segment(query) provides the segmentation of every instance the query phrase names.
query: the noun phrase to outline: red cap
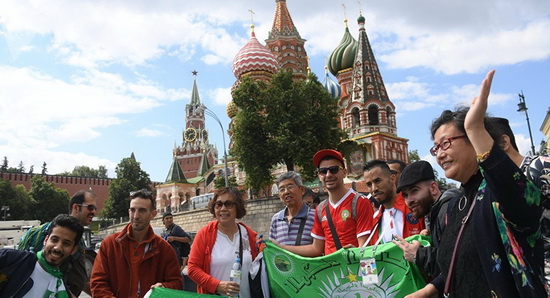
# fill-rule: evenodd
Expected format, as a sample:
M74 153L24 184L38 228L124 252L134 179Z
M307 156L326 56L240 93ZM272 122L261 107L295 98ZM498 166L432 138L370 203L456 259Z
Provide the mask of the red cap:
M341 153L335 150L331 149L324 149L315 153L313 157L313 162L315 166L315 167L319 167L319 165L322 159L327 156L331 156L340 161L341 161L345 169L345 162L343 157Z

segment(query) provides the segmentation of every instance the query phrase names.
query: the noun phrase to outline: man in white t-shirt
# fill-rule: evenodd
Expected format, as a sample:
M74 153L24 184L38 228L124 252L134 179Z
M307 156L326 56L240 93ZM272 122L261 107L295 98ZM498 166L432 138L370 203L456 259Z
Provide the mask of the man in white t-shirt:
M78 245L83 233L84 228L78 219L69 215L61 214L54 218L49 227L44 243L43 249L36 254L30 252L11 249L0 249L0 297L69 297L67 292L63 283L63 275L59 268L63 262L76 252Z

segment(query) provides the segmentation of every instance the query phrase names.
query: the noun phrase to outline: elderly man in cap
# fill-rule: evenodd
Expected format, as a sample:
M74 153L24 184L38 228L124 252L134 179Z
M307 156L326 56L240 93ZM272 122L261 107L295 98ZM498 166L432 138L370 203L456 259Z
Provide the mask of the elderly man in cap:
M330 254L342 248L362 246L367 239L371 232L372 225L373 211L370 201L352 189L345 188L344 179L347 174L344 158L340 152L330 149L325 149L317 152L313 158L313 162L317 169L319 178L329 194L329 198L318 205L311 234L313 238L313 244L301 246L286 245L275 243L282 248L299 255L311 257Z
M447 211L447 206L453 197L460 194L459 189L451 189L442 194L436 181L433 169L429 162L423 161L417 161L412 163L403 170L398 185L398 191L401 191L407 205L411 210L414 217L419 219L425 217L428 230L425 234L431 234L432 238L432 246L423 248L417 240L410 244L401 237L393 241L397 245L404 251L404 256L407 261L416 263L422 271L431 276L436 276L440 272L436 260L437 250L445 225L445 219Z

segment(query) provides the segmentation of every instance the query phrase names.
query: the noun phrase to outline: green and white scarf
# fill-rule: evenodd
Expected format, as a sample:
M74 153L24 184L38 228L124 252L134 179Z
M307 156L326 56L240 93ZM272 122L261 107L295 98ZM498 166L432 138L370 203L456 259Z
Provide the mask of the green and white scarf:
M52 266L48 264L43 256L43 249L37 253L38 261L42 268L48 273L57 278L52 280L49 284L47 289L44 295L44 298L52 297L61 298L68 298L69 296L64 286L63 281L63 274L59 268Z

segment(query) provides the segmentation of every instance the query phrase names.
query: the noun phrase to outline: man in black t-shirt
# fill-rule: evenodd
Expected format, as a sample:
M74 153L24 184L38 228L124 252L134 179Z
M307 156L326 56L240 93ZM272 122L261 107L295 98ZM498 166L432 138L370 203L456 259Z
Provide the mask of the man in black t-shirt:
M162 219L165 229L163 233L162 238L169 242L175 251L181 268L187 264L187 259L189 254L191 238L189 234L184 231L181 227L173 223L173 215L169 212L165 212Z

